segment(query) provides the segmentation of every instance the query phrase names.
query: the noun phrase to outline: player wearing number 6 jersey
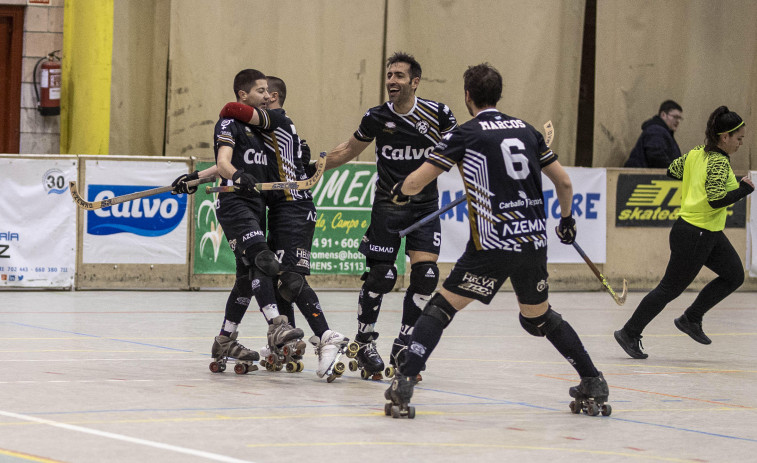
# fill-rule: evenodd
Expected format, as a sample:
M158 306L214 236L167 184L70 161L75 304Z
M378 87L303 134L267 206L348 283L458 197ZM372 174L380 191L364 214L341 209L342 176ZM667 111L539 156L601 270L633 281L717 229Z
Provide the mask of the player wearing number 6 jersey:
M548 299L547 246L546 220L541 178L542 172L554 183L563 217L557 230L562 242L569 245L575 240L575 225L571 218L572 185L569 177L538 131L520 119L499 112L496 107L502 93L502 78L498 71L486 63L468 68L464 75L465 103L473 118L445 137L422 166L391 188L395 197L402 200L417 194L442 173L456 166L461 171L469 204L470 238L465 251L438 292L427 303L413 330L407 355L402 359L391 387L384 395L402 414L415 415L408 405L416 378L456 313L474 300L489 304L502 284L510 277L520 308L519 322L529 334L547 338L579 373L582 383L569 391L579 405L571 408L579 411L590 398L589 413L595 415L608 397L608 388L601 373L596 369L577 334L559 313L551 309ZM603 414L609 414L610 408L602 408Z
M401 242L398 232L439 209L436 183L432 182L407 204L393 203L390 191L391 187L421 165L442 137L458 125L449 107L441 103L416 97L415 92L421 79L421 67L414 57L398 51L387 60L386 87L390 101L366 111L358 129L349 140L336 147L328 154L326 168L334 168L356 157L375 139L376 145L377 183L370 224L359 248L360 252L366 256L366 266L370 269L361 276L364 281L358 300L358 331L355 340L359 348L357 359L364 372L378 379L385 364L374 346L379 333L375 329L383 295L391 291L397 278L396 260ZM405 250L411 261L410 281L403 304L402 326L392 348L391 363L395 365L395 358L405 345L413 325L420 315L421 309L436 287L439 277L437 263L441 242L441 226L438 218L407 236Z

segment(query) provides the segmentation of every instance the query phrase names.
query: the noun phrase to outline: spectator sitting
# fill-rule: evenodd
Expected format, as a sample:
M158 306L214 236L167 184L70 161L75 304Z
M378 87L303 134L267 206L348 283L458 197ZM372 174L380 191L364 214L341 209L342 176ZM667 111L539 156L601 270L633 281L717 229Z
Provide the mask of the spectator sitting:
M667 168L672 161L681 155L679 146L675 140L674 134L683 118L681 105L671 100L666 100L661 105L657 115L646 121L642 124L642 133L631 152L629 158L623 167Z

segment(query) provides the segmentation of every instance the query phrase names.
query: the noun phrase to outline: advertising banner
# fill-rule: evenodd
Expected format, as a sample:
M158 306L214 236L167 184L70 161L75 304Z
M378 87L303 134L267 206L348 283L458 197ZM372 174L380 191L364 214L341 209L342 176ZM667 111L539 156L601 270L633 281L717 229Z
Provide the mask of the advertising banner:
M76 207L70 195L68 182L77 179L77 159L0 159L0 179L4 192L0 199L0 287L43 287L68 288L74 284L76 253Z
M682 182L663 175L641 175L619 174L616 195L616 212L615 223L617 227L671 227L677 218L680 211ZM725 227L730 228L744 228L746 221L746 204L743 200L728 207L728 214Z
M372 163L350 163L326 172L313 190L314 200L318 215L311 252L311 274L346 274L359 275L365 271L365 257L357 250L370 222L370 214L375 188L376 166ZM215 214L214 197L199 190L195 195L194 224L195 228L194 259L193 270L195 274L226 274L235 272L234 257ZM400 249L396 264L400 275L405 271L404 243ZM199 163L196 168L201 171L212 163Z
M311 255L311 273L316 274L361 274L366 270L364 257L357 249L370 223L370 213L375 191L376 167L374 163L350 163L325 173L313 191L314 199L318 214L314 239ZM404 239L396 263L399 275L405 273Z
M564 167L573 181L573 215L577 225L579 244L595 263L605 263L606 256L606 170L575 167ZM470 234L467 213L467 203L463 202L441 216L442 232L442 247L439 262L456 262L464 250ZM582 263L582 259L572 246L561 245L554 231L559 222L560 212L554 185L546 176L542 175L544 203L547 219L548 245L548 258L550 263ZM437 178L440 197L440 208L464 195L462 180L457 169L453 169Z
M173 195L168 192L99 209L87 211L85 215L83 242L83 262L89 264L112 263L165 264L186 264L187 222L184 218L187 210L187 194ZM178 175L188 172L186 164L168 162L145 162L98 160L86 160L85 165L85 175L84 188L79 189L88 201L96 201L168 185Z
M194 253L193 274L235 274L235 256L229 245L216 215L215 202L216 194L206 194L203 184L194 195ZM216 164L209 162L200 162L195 165L196 170L201 171ZM215 180L214 186L220 184L220 180Z

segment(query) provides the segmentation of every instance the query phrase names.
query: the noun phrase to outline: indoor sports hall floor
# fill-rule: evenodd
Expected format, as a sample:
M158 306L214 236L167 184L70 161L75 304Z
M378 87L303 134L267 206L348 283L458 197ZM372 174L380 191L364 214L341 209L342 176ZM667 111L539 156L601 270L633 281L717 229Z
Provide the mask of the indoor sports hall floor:
M757 461L757 316L754 293L735 293L709 314L703 327L714 342L709 346L699 345L674 328L673 321L696 293L685 293L651 324L643 339L649 360L630 360L615 342L612 333L620 327L645 293L630 293L626 305L618 308L606 293L552 293L551 303L576 329L610 385L611 417L570 414L568 388L578 382L575 372L545 339L531 337L519 326L513 293L501 292L490 306L472 305L455 318L430 361L413 399L418 413L414 420L385 417L383 392L389 382L364 381L350 371L330 385L315 376L312 348L306 353L304 373L258 371L245 375L209 372L209 349L223 317L226 292L1 292L0 302L0 462L322 462L349 461L363 463L389 461L438 462L736 462ZM319 292L330 326L352 337L355 330L356 292ZM388 294L378 323L380 352L386 357L399 324L402 292ZM253 309L241 325L241 342L251 348L263 347L265 330L261 314Z

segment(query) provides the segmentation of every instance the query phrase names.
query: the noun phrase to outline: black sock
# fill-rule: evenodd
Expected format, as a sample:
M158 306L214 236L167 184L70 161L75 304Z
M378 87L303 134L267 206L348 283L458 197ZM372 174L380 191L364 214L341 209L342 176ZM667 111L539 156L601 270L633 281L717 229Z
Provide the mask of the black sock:
M567 321L563 320L562 323L552 330L546 337L576 370L581 377L595 377L599 374L583 345L578 335Z

